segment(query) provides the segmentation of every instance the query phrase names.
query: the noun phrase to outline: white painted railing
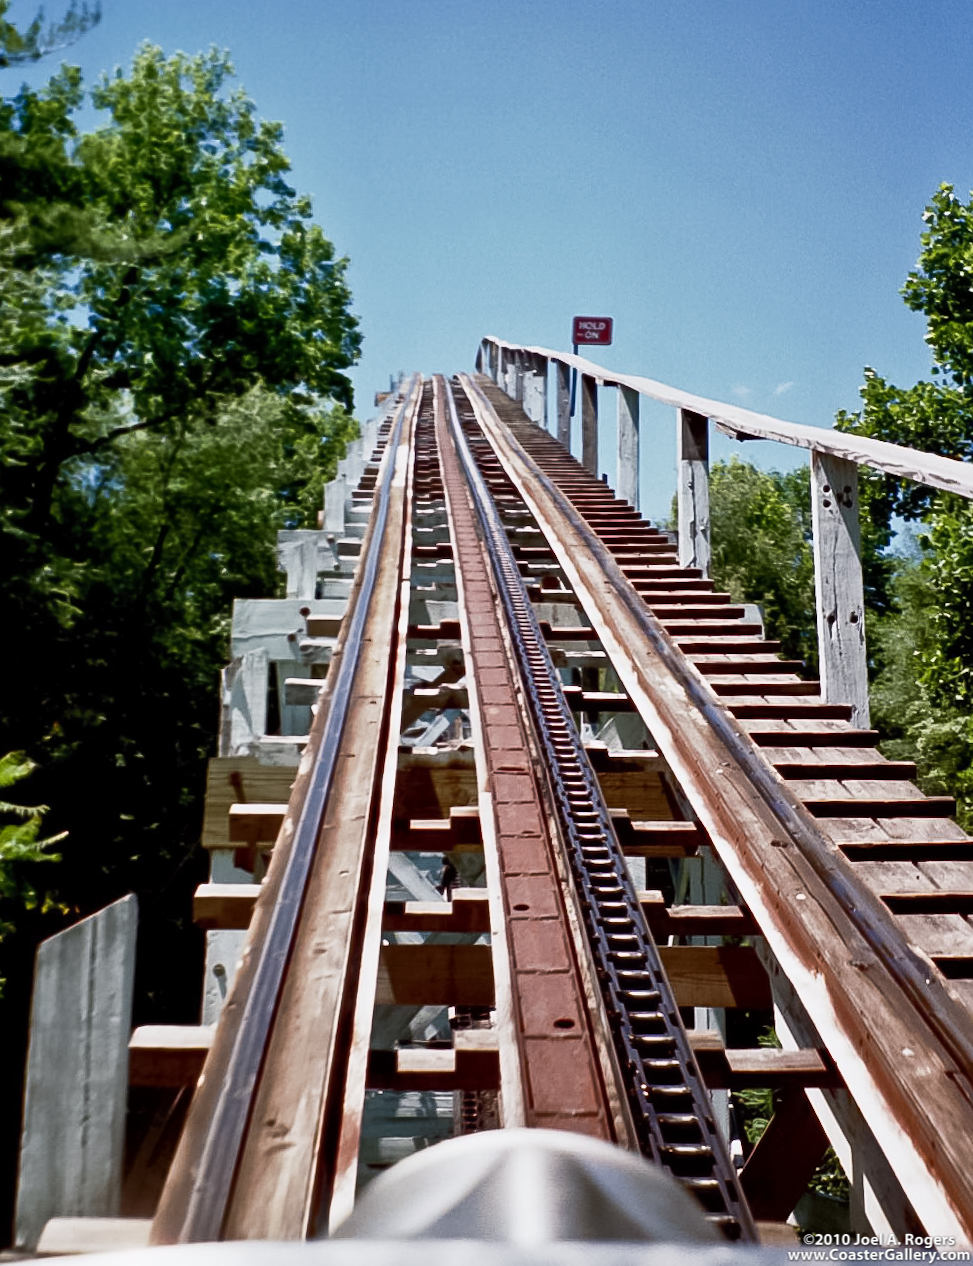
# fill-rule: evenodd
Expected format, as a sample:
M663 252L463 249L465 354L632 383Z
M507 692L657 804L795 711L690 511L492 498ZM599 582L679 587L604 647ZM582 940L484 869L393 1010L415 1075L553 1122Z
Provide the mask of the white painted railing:
M556 437L570 450L571 426L570 372L575 369L580 379L581 462L593 475L598 476L598 385L617 388L618 495L637 509L640 429L639 402L642 395L675 407L677 418L679 560L681 566L701 568L706 576L711 560L708 477L709 423L738 440L764 439L804 448L810 451L813 543L821 688L824 701L851 705L853 723L867 728L869 721L863 594L858 513L858 469L861 465L973 499L973 467L966 463L877 440L784 421L734 405L705 398L642 376L615 373L572 353L510 343L487 336L477 352L477 369L491 377L538 424L547 428L549 366L553 364L556 376Z

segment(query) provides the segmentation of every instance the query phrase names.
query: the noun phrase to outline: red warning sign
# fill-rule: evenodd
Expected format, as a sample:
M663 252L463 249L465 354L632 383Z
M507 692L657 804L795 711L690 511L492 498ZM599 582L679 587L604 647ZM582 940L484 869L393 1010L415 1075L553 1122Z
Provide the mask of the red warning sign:
M606 317L595 317L577 316L573 318L572 333L572 343L576 345L588 344L603 345L610 345L612 341L613 319Z

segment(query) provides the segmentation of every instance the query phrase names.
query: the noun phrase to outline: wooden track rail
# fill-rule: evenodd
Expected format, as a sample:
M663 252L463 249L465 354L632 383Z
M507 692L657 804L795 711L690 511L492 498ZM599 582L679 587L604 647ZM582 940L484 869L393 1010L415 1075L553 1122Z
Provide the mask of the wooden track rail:
M350 1213L359 1186L417 1140L519 1124L582 1131L642 1152L680 1178L729 1237L755 1237L754 1218L784 1221L830 1141L851 1167L861 1196L856 1230L973 1238L973 844L950 818L952 802L918 792L911 763L884 760L860 708L804 679L742 607L714 589L704 566L620 499L541 425L539 362L555 354L489 341L488 356L520 358L517 402L484 374L407 381L390 406L375 453L324 516L364 525L362 537L335 533L310 542L311 573L351 589L344 615L307 607L291 643L325 677L289 677L281 701L313 705L311 732L261 736L263 759L224 755L212 768L207 843L234 860L232 879L198 889L195 916L208 930L248 929L243 959L215 1030L137 1031L130 1050L133 1085L197 1088L153 1225L153 1242L321 1237ZM730 1095L753 1085L775 1091L775 1119L740 1171L729 1157ZM733 1018L755 1010L777 1025L785 1050L736 1041ZM624 390L670 397L650 380L600 375ZM678 397L687 412L714 403ZM301 753L289 773L278 752ZM576 357L583 379L598 368Z

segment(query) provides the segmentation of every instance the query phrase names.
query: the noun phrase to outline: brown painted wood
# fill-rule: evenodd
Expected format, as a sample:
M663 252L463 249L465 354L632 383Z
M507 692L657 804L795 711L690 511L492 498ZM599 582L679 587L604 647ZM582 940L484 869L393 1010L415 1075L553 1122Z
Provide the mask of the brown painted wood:
M785 1221L806 1189L828 1146L828 1140L803 1088L794 1088L781 1092L776 1099L773 1116L740 1173L740 1181L754 1217L761 1220Z
M244 929L248 927L260 892L260 885L240 884L209 883L197 886L193 900L193 919L196 924L207 929Z

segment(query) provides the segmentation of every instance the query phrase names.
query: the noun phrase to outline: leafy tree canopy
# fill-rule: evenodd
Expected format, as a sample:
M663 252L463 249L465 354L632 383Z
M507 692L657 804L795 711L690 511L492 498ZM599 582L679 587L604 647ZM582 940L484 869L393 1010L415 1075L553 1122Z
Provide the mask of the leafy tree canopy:
M892 585L893 611L885 621L872 621L868 634L878 672L873 691L878 721L892 738L894 754L916 756L927 790L948 791L959 797L961 820L973 823L973 636L968 615L973 606L973 510L967 500L875 474L864 479L862 502L870 518L889 539L893 514L922 522L917 535L918 556L902 561ZM933 379L904 389L892 385L872 369L866 367L861 411L837 415L837 427L965 461L973 459L973 200L964 204L945 183L924 212L919 261L901 291L908 306L926 316Z
M72 0L65 17L58 22L45 25L43 9L40 9L26 31L22 32L4 18L10 6L10 0L0 0L0 69L37 60L49 53L65 48L98 23L101 17L100 2L90 7L86 0L79 7L76 0Z
M341 259L311 216L310 202L290 188L280 125L259 121L253 104L231 82L232 68L223 53L169 57L145 45L128 71L103 76L90 96L105 121L86 134L75 123L85 94L79 71L64 67L42 89L23 88L0 104L0 597L17 618L3 623L4 663L38 665L38 672L12 671L4 682L0 750L24 748L42 765L35 776L55 830L69 829L59 866L48 868L55 897L76 913L87 913L129 890L140 894L142 996L172 988L179 954L196 952L185 892L194 880L205 757L215 739L218 686L233 599L275 594L274 547L278 527L315 526L321 491L354 428L349 370L361 345Z

